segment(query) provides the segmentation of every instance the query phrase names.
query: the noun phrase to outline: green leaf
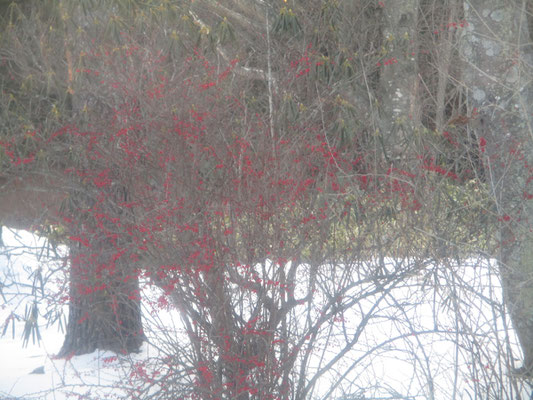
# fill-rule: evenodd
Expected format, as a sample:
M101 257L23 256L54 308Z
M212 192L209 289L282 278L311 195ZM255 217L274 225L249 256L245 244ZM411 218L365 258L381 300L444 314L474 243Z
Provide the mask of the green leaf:
M283 107L289 121L294 121L298 118L299 114L299 107L298 105L291 96L285 96L284 101Z
M218 37L218 41L220 44L224 44L235 40L235 35L233 27L229 24L226 17L224 17L224 18L218 25L215 31Z
M39 313L38 308L38 304L35 300L30 309L26 305L25 318L25 324L23 332L23 347L26 347L29 341L31 335L33 344L35 344L35 339L37 336L37 342L40 343L41 337L38 324L38 317Z
M276 34L288 34L292 36L295 36L301 32L302 28L296 16L292 10L285 7L283 7L280 12L273 25L273 32Z

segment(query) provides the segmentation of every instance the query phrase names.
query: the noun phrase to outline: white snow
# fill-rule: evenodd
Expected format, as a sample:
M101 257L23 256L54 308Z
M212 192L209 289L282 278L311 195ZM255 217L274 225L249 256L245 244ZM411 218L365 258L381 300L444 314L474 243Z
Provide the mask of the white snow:
M358 342L358 347L340 364L348 366L360 357L365 361L353 369L349 377L362 383L376 382L376 393L385 393L383 388L388 388L388 396L394 393L410 393L415 400L427 398L429 381L433 382L436 399L452 399L452 388L454 381L458 400L473 395L472 374L467 357L469 351L454 344L454 340L462 340L463 345L468 343L462 332L454 332L457 321L438 297L432 297L430 290L423 293L415 282L423 277L412 277L413 285L402 288L403 292L383 299L382 318L372 319ZM165 346L144 345L141 353L125 356L99 351L67 360L53 358L62 345L63 335L58 324L46 327L45 318L40 318L41 342L34 344L31 338L26 348L21 338L24 326L22 321L15 323L15 338L11 337L13 324L9 323L5 335L0 338L0 399L24 399L63 400L75 398L94 399L130 399L135 386L135 375L139 368L150 375L150 362L159 358L159 350ZM2 289L5 300L0 295L0 335L10 315L23 316L27 306L38 298L41 315L47 310L46 302L60 301L64 291L60 269L55 267L52 255L43 253L43 241L26 232L3 230L3 239L10 252L9 258L0 251L0 282L31 282L39 268L48 281L44 293L32 294L30 286L11 285ZM482 266L474 263L456 277L474 286L478 293L462 292L460 301L467 307L475 335L486 352L487 362L491 368L501 364L497 357L498 346L507 340L516 347L516 339L502 328L502 320L493 321L493 310L480 295L497 303L501 302L501 292L490 265ZM158 309L156 313L149 307L151 300L156 303L160 294L157 290L144 287L144 323L153 343L157 342L157 332L170 329L172 340L180 342L181 320L174 311ZM341 331L331 333L328 342L318 342L315 350L314 368L324 364L338 353L335 342L343 343ZM345 323L353 321L356 328L363 312L371 306L376 299L371 297L361 303L357 309L344 315ZM324 375L314 394L324 396L328 388L327 382L334 379L342 369L336 367ZM44 366L44 374L31 374L34 370ZM29 246L33 248L32 252L22 251ZM449 329L449 333L442 333L442 329ZM322 354L320 346L327 350ZM403 302L400 307L395 301Z

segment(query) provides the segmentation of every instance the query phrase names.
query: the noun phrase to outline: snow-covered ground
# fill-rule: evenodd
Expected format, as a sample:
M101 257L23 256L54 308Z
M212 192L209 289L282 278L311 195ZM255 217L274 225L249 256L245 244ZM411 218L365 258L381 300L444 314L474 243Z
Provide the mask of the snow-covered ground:
M76 398L93 399L131 399L131 390L135 389L135 377L159 351L145 342L140 353L118 357L116 353L99 351L65 360L54 358L63 343L63 329L66 323L67 305L58 307L66 293L62 264L65 249L49 249L45 241L27 232L4 229L2 239L5 247L0 249L0 336L0 399L20 399L59 400ZM145 312L145 323L156 325L164 323L168 327L173 327L173 319L169 312L159 309L155 318ZM24 318L36 303L38 308L37 329L31 330L26 338ZM33 292L32 287L35 280L40 284L40 278L44 283L42 289ZM50 325L45 317L48 312L58 318ZM145 296L152 297L159 295L146 290Z
M510 322L505 316L494 321L494 307L501 303L501 292L491 265L473 261L471 266L454 270L454 279L459 279L460 298L453 298L431 290L421 292L420 285L421 276L413 277L412 285L405 285L401 292L384 299L381 315L369 323L359 341L360 345L346 358L345 366L355 365L349 376L367 387L375 386L373 393L366 393L367 398L380 394L382 399L405 398L419 400L428 398L445 399L495 398L478 393L479 380L485 380L485 385L496 387L504 394L508 384L500 369L505 362L505 356L498 353L503 345L516 346L516 337L501 324ZM5 247L0 249L0 281L3 285L0 297L0 346L0 399L39 399L52 400L75 399L132 399L140 373L150 375L152 361L164 358L159 352L166 346L156 338L159 331L172 332L172 340L179 341L181 326L175 313L158 308L156 313L150 306L161 294L151 287L144 287L144 324L155 345L145 344L141 353L128 356L118 356L113 353L100 351L66 360L53 358L62 345L65 316L58 314L57 306L66 294L61 257L56 257L43 241L26 232L2 230ZM34 339L30 330L25 344L23 316L30 312L34 304L38 305L39 317L37 321L41 340ZM462 303L454 306L463 308L473 332L465 332L451 309L456 301ZM327 393L328 381L338 376L338 369L325 374L314 395L321 397ZM331 334L327 344L329 351L322 353L327 358L336 356L335 334ZM42 315L52 311L59 318L49 327ZM345 321L359 323L360 313L344 314ZM31 288L33 281L40 283L40 275L46 284L35 293ZM359 312L372 305L375 299L369 297L368 304L361 302ZM527 385L515 386L529 398ZM481 359L486 361L482 371L474 370ZM470 356L474 351L483 351L482 355ZM148 398L147 391L140 399ZM411 397L393 397L407 394ZM64 250L56 249L60 256Z

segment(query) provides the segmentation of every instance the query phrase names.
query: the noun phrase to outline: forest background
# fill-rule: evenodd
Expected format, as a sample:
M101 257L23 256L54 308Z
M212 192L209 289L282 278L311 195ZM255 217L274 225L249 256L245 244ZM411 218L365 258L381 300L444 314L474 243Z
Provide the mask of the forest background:
M458 396L460 366L469 363L471 391L479 398L518 398L533 369L532 164L532 1L491 0L410 0L244 1L28 0L1 2L0 219L5 226L38 232L55 245L68 245L69 257L63 257L64 291L50 301L70 307L61 357L84 354L100 349L126 353L138 351L147 335L142 326L140 286L149 284L163 291L156 307L174 309L182 322L185 340L168 338L167 355L158 361L158 376L145 379L131 396L160 398L311 399L327 375L325 398L354 398L384 391L360 381L354 371L365 366L373 352L404 348L399 343L434 334L455 345L452 397ZM479 258L489 260L504 292L499 300L465 277L465 268ZM405 308L415 308L426 300L396 298L396 289L409 287L433 300L435 321L432 331L420 330ZM369 346L365 330L379 319L402 321L406 334ZM479 301L493 307L491 334L479 335L471 306ZM427 398L439 397L430 368L421 367L425 381L422 391ZM38 329L37 318L26 317L26 335ZM521 354L513 350L510 326L514 328Z

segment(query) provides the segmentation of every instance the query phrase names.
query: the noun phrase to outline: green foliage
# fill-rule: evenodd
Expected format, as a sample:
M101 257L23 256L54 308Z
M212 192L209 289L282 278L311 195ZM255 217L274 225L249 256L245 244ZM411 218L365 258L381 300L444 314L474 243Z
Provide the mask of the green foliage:
M231 42L235 41L235 34L234 30L232 26L228 21L226 17L223 18L223 19L218 25L215 32L216 32L218 43L223 44L221 45Z
M31 306L26 306L25 315L25 323L22 335L23 335L23 347L27 346L29 342L30 336L32 339L32 343L35 344L37 338L37 343L40 343L41 337L38 323L39 311L37 302L34 302Z
M275 34L291 36L295 36L301 33L302 28L295 13L290 9L283 7L280 12L273 25L272 29Z
M315 64L315 71L317 79L322 82L326 84L330 83L334 77L333 71L334 69L333 63L329 57L322 55Z
M288 120L288 121L293 122L297 120L298 120L300 112L298 103L295 100L291 95L285 95L283 101L283 111Z

